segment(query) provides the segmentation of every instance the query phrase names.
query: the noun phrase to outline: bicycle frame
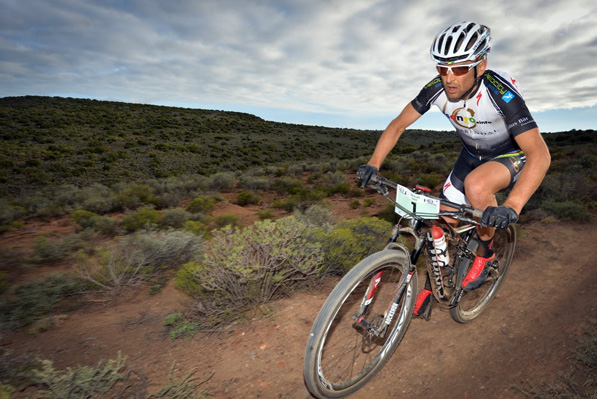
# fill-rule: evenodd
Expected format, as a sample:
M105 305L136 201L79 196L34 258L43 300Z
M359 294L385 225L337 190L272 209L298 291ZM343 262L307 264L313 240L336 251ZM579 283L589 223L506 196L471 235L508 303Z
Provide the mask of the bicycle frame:
M457 204L440 198L440 204L454 210L442 210L437 214L437 218L448 217L468 223L462 226L454 227L447 223L441 224L449 240L455 242L457 250L452 264L445 267L447 272L444 276L440 267L436 267L428 259L426 263L428 274L432 279L432 287L436 298L440 303L449 307L455 307L462 297L464 291L461 286L470 262L473 260L478 246L478 241L474 239L479 222L472 218L467 216L467 214L477 218L481 216L482 212L462 204ZM409 251L411 264L410 274L415 273L417 261L427 245L431 245L425 231L429 229L433 223L402 207L388 195L387 186L394 188L398 191L400 186L388 180L377 177L372 187L384 196L398 208L403 209L410 217L410 225L405 227L396 222L388 241L388 245L396 243L402 234L407 234L415 239L413 250ZM456 272L456 281L450 286L446 286L443 281L444 277L452 275ZM428 192L426 188L418 186L415 189L418 195L426 196ZM371 301L375 291L373 290L367 294L369 295L368 301ZM451 289L452 293L447 293L445 288ZM398 291L402 292L405 287L401 287ZM398 304L399 295L394 302Z

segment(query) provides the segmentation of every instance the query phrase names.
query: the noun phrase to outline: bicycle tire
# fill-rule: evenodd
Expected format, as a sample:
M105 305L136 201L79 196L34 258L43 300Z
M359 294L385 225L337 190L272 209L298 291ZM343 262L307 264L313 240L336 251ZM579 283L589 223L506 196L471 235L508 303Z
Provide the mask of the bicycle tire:
M417 274L408 275L410 264L408 252L392 249L386 249L370 256L361 261L342 278L327 298L314 322L306 346L304 364L304 377L305 383L311 394L318 398L341 398L355 392L368 382L383 366L389 359L399 344L407 329L411 319L414 306L417 286ZM398 292L397 288L403 281L405 288L390 323L382 337L376 337L361 327L354 319L355 312L359 309L370 281L380 270L385 270L378 284L375 296L365 315L370 323L385 323L381 315L392 305L390 298Z
M493 247L497 262L497 268L491 268L487 281L482 286L475 290L469 292L465 292L462 298L456 306L450 308L450 314L453 319L460 323L467 323L478 317L489 305L496 295L504 280L510 268L516 245L516 232L514 226L510 225L508 229L496 229Z

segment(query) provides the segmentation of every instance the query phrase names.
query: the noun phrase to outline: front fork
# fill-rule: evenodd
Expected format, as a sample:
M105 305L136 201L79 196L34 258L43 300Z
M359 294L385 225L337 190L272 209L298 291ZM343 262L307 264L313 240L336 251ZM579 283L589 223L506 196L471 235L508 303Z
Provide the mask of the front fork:
M416 240L415 246L413 250L410 254L410 268L407 274L397 286L390 303L383 316L383 323L368 323L365 319L368 309L375 296L378 287L383 275L383 270L376 273L372 278L361 302L358 313L353 316L356 322L356 325L364 328L371 333L377 336L382 336L387 328L391 323L403 294L407 287L410 283L413 275L416 271L416 263L424 246L424 241L415 233L418 229L420 221L413 221L413 228L406 228L406 231L414 236ZM403 246L399 244L395 244L400 234L400 227L397 223L393 229L387 248L391 248L393 244Z

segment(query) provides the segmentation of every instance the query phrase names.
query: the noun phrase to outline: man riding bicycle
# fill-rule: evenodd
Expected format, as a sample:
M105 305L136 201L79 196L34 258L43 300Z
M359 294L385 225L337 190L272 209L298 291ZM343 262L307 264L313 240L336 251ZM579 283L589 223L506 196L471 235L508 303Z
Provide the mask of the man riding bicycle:
M496 227L505 228L511 223L517 222L522 209L541 183L550 164L550 153L524 101L515 79L506 73L487 69L487 56L491 48L490 28L471 22L464 22L449 27L435 37L430 52L439 74L422 88L419 93L388 126L380 138L369 163L358 168L357 175L362 181L363 187L368 186L371 175L376 175L383 161L396 144L403 132L434 105L448 118L457 131L462 141L463 149L444 185L441 196L455 203L467 203L475 208L484 210L481 221L484 226L478 229L480 244L474 263L462 283L464 290L471 291L482 285L488 275L488 262L493 259L492 240ZM415 315L422 315L433 295L428 281L425 287L419 294L415 306ZM513 188L502 206L498 206L495 194L509 187Z

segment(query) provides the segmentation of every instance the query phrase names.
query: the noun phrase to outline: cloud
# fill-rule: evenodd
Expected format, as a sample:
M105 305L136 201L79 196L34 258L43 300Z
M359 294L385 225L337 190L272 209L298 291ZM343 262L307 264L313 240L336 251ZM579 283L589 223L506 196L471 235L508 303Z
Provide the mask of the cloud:
M427 51L435 34L452 23L470 19L491 26L495 45L490 56L490 67L509 71L520 81L530 109L543 110L596 105L597 82L593 71L597 48L597 7L592 0L546 1L538 0L523 2L511 0L489 3L422 0L418 2L339 0L184 0L176 1L58 0L50 2L25 0L5 0L0 18L0 77L5 95L67 95L149 103L181 103L202 105L261 107L365 117L397 113L435 73Z

